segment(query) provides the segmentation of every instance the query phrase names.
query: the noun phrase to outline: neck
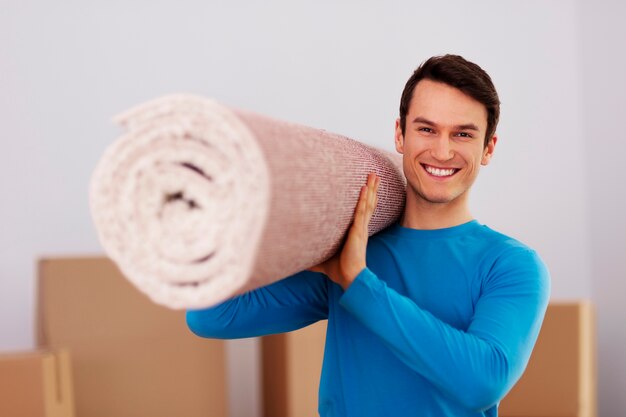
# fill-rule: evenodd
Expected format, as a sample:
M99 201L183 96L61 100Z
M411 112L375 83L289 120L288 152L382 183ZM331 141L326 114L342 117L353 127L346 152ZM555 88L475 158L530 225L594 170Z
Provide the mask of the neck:
M432 230L453 227L474 220L469 210L467 194L463 195L448 203L433 203L411 195L408 189L405 210L400 223L404 227L425 230Z

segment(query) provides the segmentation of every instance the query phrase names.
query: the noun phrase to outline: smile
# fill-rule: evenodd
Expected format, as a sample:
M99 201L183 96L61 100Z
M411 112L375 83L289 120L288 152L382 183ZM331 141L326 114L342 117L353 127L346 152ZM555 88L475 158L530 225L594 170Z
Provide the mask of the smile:
M459 169L453 168L446 169L433 167L429 165L423 164L422 165L427 172L432 175L438 177L448 177L454 175L458 170Z

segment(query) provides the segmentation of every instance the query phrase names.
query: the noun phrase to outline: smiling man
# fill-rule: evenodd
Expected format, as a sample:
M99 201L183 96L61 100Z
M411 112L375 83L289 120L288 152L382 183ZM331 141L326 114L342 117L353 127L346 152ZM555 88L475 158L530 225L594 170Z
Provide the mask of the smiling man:
M415 85L412 96L404 93L402 100L401 117L396 122L396 150L403 154L403 169L409 185L407 189L407 204L403 226L429 229L454 226L472 219L469 209L468 192L479 172L480 166L489 164L498 138L494 133L495 126L489 126L487 104L493 113L491 124L496 125L499 112L499 101L494 89L493 95L487 95L492 101L484 104L456 88L442 81L425 78ZM437 216L423 218L423 211Z
M223 338L248 337L293 330L323 319L329 319L319 396L320 416L497 416L497 404L521 376L536 340L549 298L549 275L543 262L532 249L477 222L469 211L469 191L483 165L490 163L497 141L496 130L499 114L499 99L490 77L478 66L455 54L430 58L417 69L405 85L395 129L395 147L403 156L403 168L407 181L406 208L400 222L368 239L367 228L376 205L379 179L371 174L360 195L353 222L343 247L336 256L318 266L206 310L187 312L188 326L199 336Z

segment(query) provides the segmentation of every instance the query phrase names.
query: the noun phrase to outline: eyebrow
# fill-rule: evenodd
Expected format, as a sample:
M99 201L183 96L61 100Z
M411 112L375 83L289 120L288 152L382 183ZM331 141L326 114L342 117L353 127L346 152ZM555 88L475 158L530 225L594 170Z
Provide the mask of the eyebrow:
M480 130L475 124L471 123L465 123L467 124L456 125L453 127L457 130L467 130L480 131ZM419 116L414 119L413 119L412 123L420 123L425 124L431 126L436 126L436 123L422 117Z

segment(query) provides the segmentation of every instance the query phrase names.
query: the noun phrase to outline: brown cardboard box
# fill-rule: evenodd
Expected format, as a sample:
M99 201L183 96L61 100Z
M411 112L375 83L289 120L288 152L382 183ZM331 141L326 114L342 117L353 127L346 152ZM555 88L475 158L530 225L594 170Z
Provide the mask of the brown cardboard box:
M15 417L74 417L74 406L69 355L67 351L61 350L57 352L47 351L38 351L7 353L0 354L0 416Z
M173 311L157 305L135 289L121 274L110 260L99 258L82 258L44 259L39 262L38 327L37 341L39 346L52 348L67 347L72 355L76 412L78 417L225 417L227 413L224 350L224 342L197 338L187 328L183 311Z
M536 346L524 375L501 403L498 414L502 417L597 417L596 387L595 326L593 310L590 302L550 303Z
M588 302L550 303L541 332L525 374L500 405L499 412L500 417L596 417L596 398L595 339L592 307ZM319 381L324 346L326 322L322 322L294 332L263 337L262 342L264 416L269 417L300 417L317 416L317 405Z
M262 359L263 405L265 417L318 417L318 393L327 324L325 320L293 332L262 337Z

